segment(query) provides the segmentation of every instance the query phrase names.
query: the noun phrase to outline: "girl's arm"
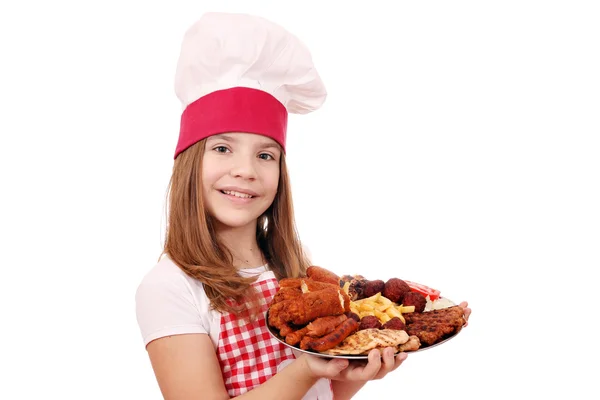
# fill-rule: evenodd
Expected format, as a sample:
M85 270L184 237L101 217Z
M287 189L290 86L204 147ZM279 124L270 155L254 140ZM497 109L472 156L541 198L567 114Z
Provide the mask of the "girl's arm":
M165 400L224 400L230 398L225 388L220 367L211 339L205 334L184 334L157 339L149 343L147 347L153 369L163 396ZM273 399L282 400L301 399L322 375L336 375L346 365L333 362L314 368L309 366L310 360L305 357L301 356L262 385L236 398L242 400L266 400Z
M347 381L340 381L332 380L332 386L335 400L345 400L350 399L368 382L364 381L351 382Z

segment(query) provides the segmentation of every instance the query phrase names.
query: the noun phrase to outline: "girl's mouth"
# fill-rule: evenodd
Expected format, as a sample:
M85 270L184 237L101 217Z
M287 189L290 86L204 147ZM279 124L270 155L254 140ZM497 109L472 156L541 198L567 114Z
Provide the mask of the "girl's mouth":
M254 198L254 196L244 193L233 191L225 190L221 190L221 194L222 193L226 195L233 196L240 198L244 198L249 199Z

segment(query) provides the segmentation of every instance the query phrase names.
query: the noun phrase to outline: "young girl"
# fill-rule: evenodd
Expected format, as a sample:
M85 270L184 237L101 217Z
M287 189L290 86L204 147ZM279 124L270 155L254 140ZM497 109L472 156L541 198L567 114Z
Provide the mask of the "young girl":
M294 352L271 337L267 330L264 314L282 278L303 276L310 263L302 247L295 229L291 192L285 159L285 138L288 112L305 113L318 109L325 100L326 92L308 51L298 39L280 27L263 19L247 15L210 13L203 16L185 35L176 74L176 91L184 107L170 186L168 226L162 260L143 278L136 294L137 319L163 398L170 400L239 398L244 399L349 399L369 380L381 378L404 362L405 353L394 357L392 348L381 354L375 349L369 356L368 363L351 363L342 359L326 359Z

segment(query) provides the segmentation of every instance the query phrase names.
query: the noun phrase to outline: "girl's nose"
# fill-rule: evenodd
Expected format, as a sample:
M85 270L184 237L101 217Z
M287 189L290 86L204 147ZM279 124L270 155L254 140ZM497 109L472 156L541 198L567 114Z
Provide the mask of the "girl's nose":
M256 178L256 170L254 165L255 161L250 157L236 157L233 161L230 172L232 176L251 180Z

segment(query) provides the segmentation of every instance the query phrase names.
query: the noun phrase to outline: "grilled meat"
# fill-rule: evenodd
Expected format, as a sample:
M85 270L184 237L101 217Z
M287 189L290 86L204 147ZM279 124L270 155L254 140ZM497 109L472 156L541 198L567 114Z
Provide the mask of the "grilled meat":
M466 322L464 318L464 313L462 308L458 306L452 307L420 313L410 313L404 314L406 322L406 330L409 335L414 335L418 337L422 345L430 346L458 332Z

